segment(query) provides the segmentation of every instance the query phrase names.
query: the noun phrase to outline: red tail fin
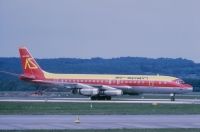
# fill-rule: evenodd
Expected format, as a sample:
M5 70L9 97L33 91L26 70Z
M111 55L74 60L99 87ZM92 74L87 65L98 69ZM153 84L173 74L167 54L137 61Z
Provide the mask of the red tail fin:
M20 56L21 58L21 62L24 74L23 75L24 78L37 79L44 79L44 77L45 79L44 74L42 70L37 63L33 57L32 57L27 48L23 47L22 47L20 48L19 49Z

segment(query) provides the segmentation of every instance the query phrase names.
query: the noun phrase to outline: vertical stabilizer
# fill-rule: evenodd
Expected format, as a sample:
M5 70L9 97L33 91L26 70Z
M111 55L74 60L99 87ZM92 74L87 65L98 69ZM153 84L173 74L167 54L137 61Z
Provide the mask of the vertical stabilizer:
M20 56L21 58L21 62L23 70L23 76L28 78L37 79L44 79L44 75L43 71L32 56L31 55L26 47L22 47L20 48L19 49Z

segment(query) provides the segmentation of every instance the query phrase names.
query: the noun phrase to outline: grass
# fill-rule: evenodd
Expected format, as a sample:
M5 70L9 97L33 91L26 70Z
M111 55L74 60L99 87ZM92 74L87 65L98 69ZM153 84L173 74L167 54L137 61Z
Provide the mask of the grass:
M33 103L27 102L0 102L0 114L2 115L11 114L15 115L32 114L39 114L37 115L44 114L70 114L77 115L75 114L86 115L90 115L94 114L103 115L112 115L116 114L125 115L131 114L132 115L140 115L140 114L144 115L155 114L200 114L200 105L194 104L160 104L156 105L148 104L125 104L105 103L93 103L93 107L91 109L90 104L91 103L62 103L42 102L31 102Z
M199 132L200 130L200 129L110 129L106 130L0 130L0 132Z

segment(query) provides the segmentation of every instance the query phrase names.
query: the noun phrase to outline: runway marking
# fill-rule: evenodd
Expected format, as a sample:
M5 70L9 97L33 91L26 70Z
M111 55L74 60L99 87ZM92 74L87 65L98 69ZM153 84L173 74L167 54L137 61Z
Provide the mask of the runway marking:
M13 130L35 129L109 129L130 128L200 128L200 115L80 115L81 124L76 124L73 122L76 116L72 115L0 115L0 129Z
M173 102L166 99L126 99L120 100L104 101L92 101L86 98L81 99L79 98L77 99L76 97L75 99L73 98L67 99L69 98L63 99L52 98L46 99L47 98L43 99L40 98L38 99L33 98L35 99L17 98L0 98L0 102L52 102L57 103L55 102L77 103L136 103L153 104L200 104L200 100L188 99L178 99L175 101L173 101Z

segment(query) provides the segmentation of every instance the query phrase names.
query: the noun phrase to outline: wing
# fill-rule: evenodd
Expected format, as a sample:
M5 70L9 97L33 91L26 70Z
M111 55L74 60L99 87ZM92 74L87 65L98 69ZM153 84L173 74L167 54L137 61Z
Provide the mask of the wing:
M76 94L76 93L87 96L93 96L97 95L102 96L116 96L123 95L123 91L121 90L110 86L104 85L93 86L88 84L76 83L70 83L62 82L58 81L58 82L53 81L39 80L32 80L32 82L38 84L46 86L55 87L64 87L70 89L71 89L72 93Z

